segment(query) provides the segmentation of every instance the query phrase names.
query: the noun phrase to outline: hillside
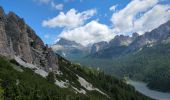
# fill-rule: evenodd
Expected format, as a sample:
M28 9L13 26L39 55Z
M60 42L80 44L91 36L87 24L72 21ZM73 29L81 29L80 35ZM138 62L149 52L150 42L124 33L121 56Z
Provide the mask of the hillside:
M72 61L77 62L87 66L92 66L95 68L99 68L105 71L106 73L114 75L119 78L128 77L134 80L143 81L148 83L149 88L161 91L164 91L169 92L170 90L169 84L170 82L170 72L169 74L170 68L169 64L170 65L169 61L170 55L170 46L169 39L165 40L161 43L151 47L145 46L142 49L135 52L134 52L111 59L92 58L78 59L80 60L75 59Z
M23 19L16 15L15 13L11 12L9 14L5 14L3 9L4 8L0 7L0 99L9 100L63 100L67 99L72 100L149 100L151 99L137 92L133 87L128 85L124 82L113 77L105 74L103 72L94 70L90 68L83 67L79 65L71 63L71 62L54 53L51 48L44 44L42 40L36 35L35 31L28 26Z
M55 83L53 75L49 74L46 79L35 73L30 69L24 67L20 65L14 60L10 60L10 62L4 58L0 57L0 65L1 71L0 69L1 91L1 98L6 100L7 99L26 99L30 100L34 99L39 100L62 100L67 98L73 100L81 99L82 100L109 100L107 99L116 100L149 100L149 98L143 96L137 92L135 91L133 87L127 85L120 80L117 80L116 78L106 75L102 72L100 72L77 65L72 64L64 59L63 58L59 58L60 66L60 74L55 75L55 76L59 83ZM84 81L83 83L79 83L79 81ZM67 84L63 81L65 81L67 80ZM88 85L83 85L81 84L86 84ZM92 87L95 86L99 88ZM90 82L92 83L87 83Z
M96 68L99 68L103 70L109 74L115 75L119 78L124 78L122 77L127 76L133 79L147 82L149 87L156 90L169 92L170 90L169 84L170 82L170 73L169 75L170 67L169 59L170 57L170 51L169 53L170 47L170 34L170 21L168 21L157 28L140 36L137 36L132 43L126 46L113 46L99 51L94 54L84 58L80 59L71 59L75 62L78 62L84 65L88 66L92 66Z
M170 84L170 72L169 74L170 68L169 64L170 65L169 61L170 55L169 49L170 51L170 43L165 44L163 43L164 44L159 44L155 46L151 47L144 47L141 51L126 55L126 56L121 57L118 59L113 60L113 66L112 70L116 75L124 77L122 76L126 75L129 76L129 77L137 80L141 80L147 82L150 88L162 91L170 91L169 82ZM116 69L118 70L115 70Z

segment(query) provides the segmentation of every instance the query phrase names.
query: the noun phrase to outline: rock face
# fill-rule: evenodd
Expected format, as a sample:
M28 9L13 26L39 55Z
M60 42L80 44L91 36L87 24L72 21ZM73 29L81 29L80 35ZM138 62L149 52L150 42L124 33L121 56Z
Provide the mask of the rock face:
M139 35L139 34L135 32L135 33L132 34L132 36L133 40L137 38Z
M33 64L42 69L43 69L48 72L51 71L57 71L58 69L58 60L57 56L53 53L52 49L47 46L45 46L43 42L30 27L26 24L22 18L18 17L15 13L11 12L7 15L6 16L1 6L0 11L0 54L4 56L8 57L12 59L15 57L13 56L18 56L24 61L27 63L29 63Z
M78 56L76 57L80 56L79 57L84 55L86 55L84 54L88 52L88 48L84 46L79 43L74 42L76 41L71 41L67 39L63 38L59 38L61 39L55 44L51 46L54 52L55 52L61 55L62 56L69 58L72 58L73 56L75 57Z
M91 52L89 53L93 54L108 47L108 43L104 41L101 42L95 43L94 43L91 48Z
M8 57L12 56L10 49L11 49L9 45L10 43L11 42L7 40L7 37L5 28L7 21L7 20L5 16L4 9L3 11L2 7L0 7L0 46L1 50L0 48L0 54L4 56L8 56Z
M115 46L121 46L125 45L126 46L130 44L133 40L131 37L122 35L116 35L118 36L114 36L116 37L109 42L109 46L112 46L110 47Z
M139 36L137 33L133 33L132 36L132 37L120 35L121 36L114 36L116 37L109 42L109 46L105 49L104 50L100 50L94 54L90 55L93 57L100 58L112 58L116 57L130 53L135 52L139 50L142 50L143 47L151 47L151 46L165 42L165 43L170 41L170 21L167 22L161 25L157 28L151 31L152 32L147 32L144 34Z
M60 38L60 39L56 44L60 45L69 46L71 45L72 47L72 45L80 47L82 47L82 45L78 43L77 43L74 41L69 40L64 38Z
M169 38L170 36L170 21L167 22L163 24L157 28L151 31L152 32L147 32L144 34L140 36L139 36L129 45L127 50L125 51L129 51L128 52L137 50L143 47L144 46L150 46L161 43L163 41Z

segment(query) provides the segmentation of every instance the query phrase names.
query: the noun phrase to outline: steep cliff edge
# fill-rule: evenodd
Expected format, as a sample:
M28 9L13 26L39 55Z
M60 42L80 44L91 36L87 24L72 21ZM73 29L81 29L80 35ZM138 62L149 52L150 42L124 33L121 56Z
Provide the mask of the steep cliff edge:
M18 17L15 13L11 12L7 15L4 13L4 11L2 7L0 7L0 49L0 54L9 58L13 59L16 57L17 57L21 58L24 62L32 64L37 66L37 67L42 69L48 72L51 71L57 71L58 67L58 60L57 56L53 53L52 49L47 46L45 46L43 42L30 27L26 24L22 18Z

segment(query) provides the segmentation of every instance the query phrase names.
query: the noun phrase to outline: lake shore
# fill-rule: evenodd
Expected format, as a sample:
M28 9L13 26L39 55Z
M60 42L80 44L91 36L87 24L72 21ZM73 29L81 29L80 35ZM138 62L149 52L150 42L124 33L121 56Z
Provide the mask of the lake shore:
M157 91L156 90L152 90L148 88L146 83L132 80L128 80L127 83L135 87L136 90L141 93L151 98L158 100L170 100L170 93Z

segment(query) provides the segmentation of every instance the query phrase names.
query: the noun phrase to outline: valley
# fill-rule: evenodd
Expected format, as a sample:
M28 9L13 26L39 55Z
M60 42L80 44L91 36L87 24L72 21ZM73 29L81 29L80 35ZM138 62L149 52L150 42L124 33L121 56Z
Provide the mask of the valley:
M15 2L8 0L0 0L0 100L170 100L170 0L15 0Z
M147 86L149 88L157 91L170 92L170 86L169 88L170 78L170 66L169 68L170 63L169 62L170 54L169 49L170 51L170 44L169 40L170 34L170 21L167 22L156 29L155 29L149 33L149 32L141 36L137 36L136 39L127 46L125 45L120 45L119 47L117 42L115 46L112 47L108 46L104 47L106 48L100 50L95 53L89 54L86 56L77 58L71 57L67 58L76 63L79 63L85 66L89 66L95 68L99 70L103 70L108 74L110 74L116 76L116 77L121 79L126 76L134 80L141 81L148 83ZM123 41L120 38L119 42ZM127 39L123 39L124 42Z

